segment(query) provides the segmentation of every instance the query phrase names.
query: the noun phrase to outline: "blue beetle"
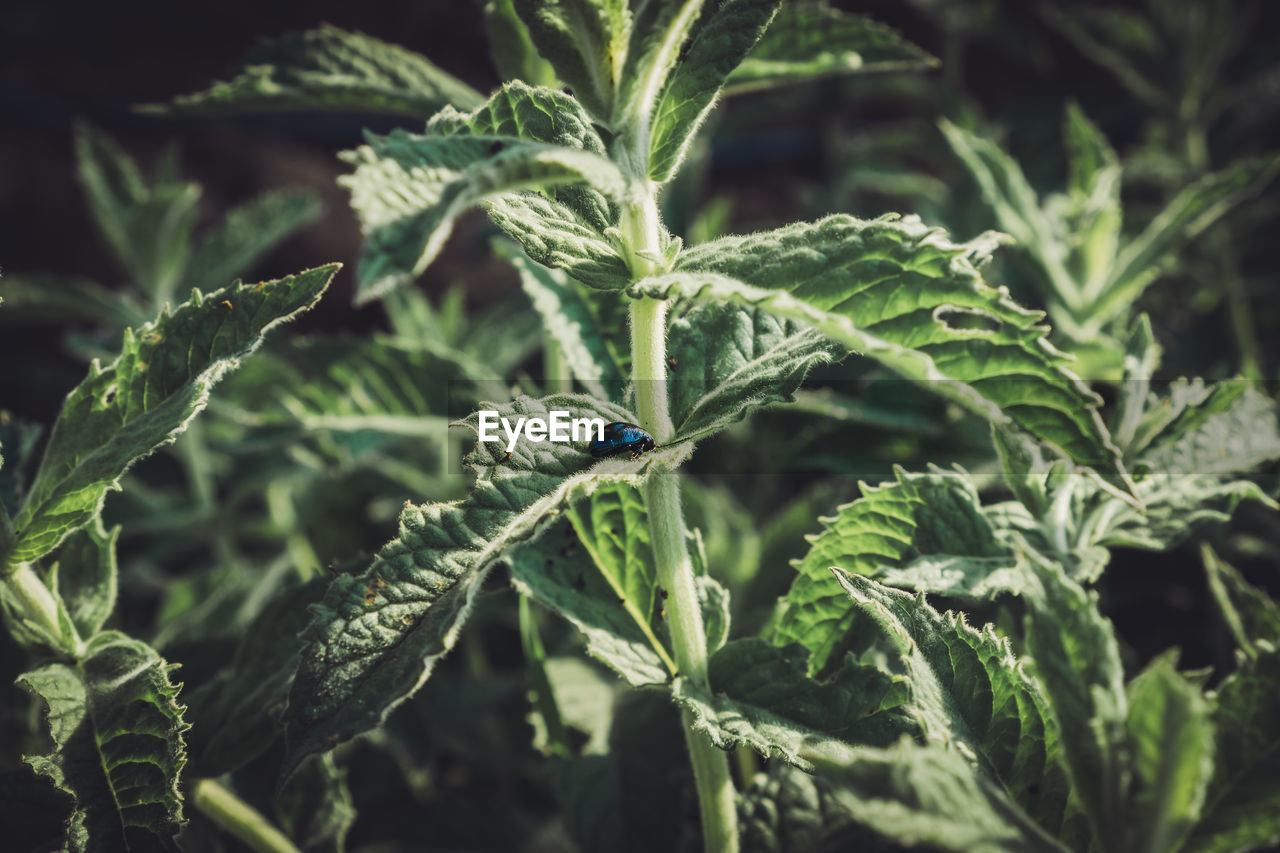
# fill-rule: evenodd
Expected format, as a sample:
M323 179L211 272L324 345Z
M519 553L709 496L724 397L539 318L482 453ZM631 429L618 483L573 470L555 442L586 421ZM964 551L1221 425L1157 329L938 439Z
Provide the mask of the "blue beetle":
M605 458L629 452L633 460L642 453L654 449L655 441L649 433L640 427L626 422L613 422L604 426L602 438L593 438L589 445L589 453L596 458Z

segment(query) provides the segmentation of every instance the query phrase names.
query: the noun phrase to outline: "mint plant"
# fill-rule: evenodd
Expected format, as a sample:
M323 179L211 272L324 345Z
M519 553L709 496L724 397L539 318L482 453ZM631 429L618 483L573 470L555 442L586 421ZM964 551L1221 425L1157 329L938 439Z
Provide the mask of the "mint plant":
M413 120L340 155L364 244L356 269L356 303L383 303L391 333L263 341L268 330L317 301L337 265L258 285L231 283L168 308L187 284L241 271L251 254L227 237L191 254L145 214L108 216L100 198L189 226L188 190L90 190L111 241L159 315L148 323L99 314L122 338L119 355L71 392L38 463L31 431L3 426L0 600L9 634L35 661L19 683L38 700L52 745L27 755L22 784L59 816L52 848L159 849L237 841L259 850L343 849L359 802L376 804L395 783L410 788L416 834L394 841L422 848L678 849L694 802L705 851L928 848L962 851L1246 851L1277 842L1277 604L1201 540L1207 582L1237 657L1223 678L1180 668L1173 652L1139 666L1101 606L1116 547L1164 553L1251 508L1280 510L1266 472L1280 456L1280 419L1264 389L1231 380L1157 382L1160 351L1147 316L1129 317L1131 304L1174 243L1243 188L1235 177L1213 177L1164 224L1120 250L1119 160L1079 110L1068 110L1075 169L1069 203L1040 206L1014 163L988 142L946 126L1012 231L1049 272L1044 301L1072 344L1107 337L1123 380L1110 406L1081 377L1043 319L984 275L1002 233L960 242L914 215L832 216L687 244L665 225L661 204L720 98L860 71L920 71L936 63L885 26L820 4L754 0L493 0L483 9L504 83L486 97L413 52L328 25L265 44L225 81L152 112L355 107ZM848 423L862 401L804 390L810 375L867 363L941 399L947 422L921 425L894 408L879 423L931 435L973 423L992 436L989 470L905 469L840 506L821 489L797 497L764 524L741 497L694 474L702 449L783 409ZM487 213L529 306L468 313L458 288L433 302L411 287L473 207ZM597 460L582 441L480 441L482 417L552 417L636 424L656 447ZM195 423L207 424L183 471L197 493L195 516L164 511L170 494L130 467ZM799 555L763 625L740 606L756 580L779 575L784 552ZM113 605L152 573L164 579L148 620ZM555 813L512 813L504 788L549 787ZM459 776L502 805L488 812L452 796ZM193 557L178 539L195 518L213 546ZM485 728L502 702L519 706L517 726ZM64 299L93 307L119 298L81 289ZM467 432L466 477L450 471ZM528 375L529 356L541 344L543 376ZM345 774L363 762L376 768L348 786ZM752 453L780 452L750 431Z

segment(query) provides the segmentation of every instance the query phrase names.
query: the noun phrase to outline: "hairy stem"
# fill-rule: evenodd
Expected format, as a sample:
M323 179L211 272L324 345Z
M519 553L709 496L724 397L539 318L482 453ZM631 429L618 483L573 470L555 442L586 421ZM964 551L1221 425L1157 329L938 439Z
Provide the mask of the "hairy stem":
M194 782L189 792L190 801L197 810L258 853L300 853L299 849L263 815L242 800L232 791L218 782L210 779L201 779Z
M686 540L686 531L680 503L679 474L669 471L653 473L643 488L649 519L650 535L659 581L668 594L666 606L673 649L680 676L708 688L705 632ZM670 440L674 432L668 405L665 352L666 302L644 298L631 303L632 359L637 408L643 426L659 444ZM686 739L698 793L705 849L709 853L731 853L738 850L735 795L727 755L694 729L688 712L683 715ZM654 272L658 239L656 206L651 193L639 206L630 206L624 211L623 228L632 249L633 272L637 277Z

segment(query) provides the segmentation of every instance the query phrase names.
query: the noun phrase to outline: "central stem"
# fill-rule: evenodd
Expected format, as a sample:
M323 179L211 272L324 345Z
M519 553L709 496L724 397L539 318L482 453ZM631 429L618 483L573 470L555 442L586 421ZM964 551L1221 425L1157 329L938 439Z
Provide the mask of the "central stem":
M660 584L668 594L666 609L678 675L703 689L709 690L705 633L681 507L679 475L675 471L661 470L652 473L643 487L655 563ZM642 425L660 445L674 438L667 393L665 343L667 302L643 297L631 303L632 365L636 391L636 409ZM729 770L728 756L694 728L691 714L685 710L682 719L698 794L705 849L709 853L735 853L738 849L735 792ZM626 239L633 276L637 279L660 272L660 238L654 188L647 184L645 193L624 206L621 226Z

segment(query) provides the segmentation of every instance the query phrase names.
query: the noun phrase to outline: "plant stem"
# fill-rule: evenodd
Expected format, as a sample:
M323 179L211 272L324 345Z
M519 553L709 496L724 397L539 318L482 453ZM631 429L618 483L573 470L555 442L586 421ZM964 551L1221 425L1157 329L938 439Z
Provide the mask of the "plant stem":
M686 532L680 504L679 477L675 471L657 471L648 478L643 489L649 517L650 535L660 585L669 592L666 609L679 676L709 690L705 633L686 541ZM670 439L674 431L670 418L666 393L665 356L665 303L649 299L633 301L631 309L633 367L640 423L659 443ZM735 795L727 755L694 729L691 715L686 711L682 717L699 799L705 850L709 853L731 853L738 850Z
M210 779L196 780L189 792L190 801L197 810L258 853L300 853L299 849L263 815L242 800L232 791L218 782Z

